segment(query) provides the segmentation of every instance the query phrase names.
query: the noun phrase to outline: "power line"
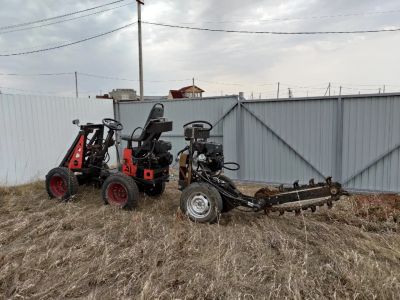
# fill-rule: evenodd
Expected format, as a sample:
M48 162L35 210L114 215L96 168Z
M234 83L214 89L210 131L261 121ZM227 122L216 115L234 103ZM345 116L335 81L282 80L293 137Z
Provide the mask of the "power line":
M158 26L173 28L177 28L181 29L202 31L217 32L231 33L252 34L259 34L282 35L306 35L329 34L347 34L370 33L393 32L400 31L400 28L388 29L365 30L345 31L303 31L295 32L273 31L261 31L239 30L235 30L217 29L197 27L185 26L168 24L142 21L142 23Z
M51 47L35 50L30 51L13 53L7 54L0 54L0 57L6 57L23 55L42 52L58 49L77 44L90 40L104 36L124 29L129 27L132 26L138 22L133 22L118 28L99 34L89 37L76 41Z
M41 73L31 74L25 73L27 74L17 73L0 73L0 76L35 76L57 76L68 75L72 75L75 73L71 72L65 72L61 73Z
M343 89L356 90L376 90L383 86L390 87L400 87L400 85L390 84L358 84L342 83L344 84L335 83L335 85L331 85L331 88L339 88L341 85ZM59 76L74 75L74 72L60 72L56 73L0 73L0 76L12 76L30 77ZM204 80L196 78L196 81L212 84L221 85L227 85L247 87L252 86L267 86L265 85L273 86L276 84L272 83L255 83L251 84L243 83L235 83ZM118 77L108 76L86 73L77 72L80 76L96 78L107 80L127 81L134 82L139 82L139 79L134 79ZM285 83L281 82L280 84L284 86L296 89L322 90L326 90L326 87L324 87L320 84L309 85L307 86L290 83ZM181 82L193 80L190 77L185 79L154 80L144 81L151 83ZM272 93L276 91L273 89L260 91L263 93ZM253 91L259 92L259 90L253 90ZM250 93L249 91L245 91L246 93ZM372 87L370 88L364 88L366 87ZM19 90L22 91L27 91L25 90Z
M20 28L15 29L7 31L0 31L0 35L3 34L15 32L23 31L31 29L40 28L49 26L75 20L84 18L90 16L113 10L124 7L130 5L135 2L129 2L129 3L122 5L106 9L76 17L62 20L49 23L45 24L28 27Z
M0 86L0 89L7 90L23 92L27 93L31 93L46 94L57 94L60 92L50 91L42 91L32 90L28 90L16 88L12 88L8 87Z
M83 76L96 78L110 80L128 81L135 82L139 82L139 80L137 79L130 79L126 78L114 77L99 75L92 74L86 73L82 73L78 72L79 75ZM185 79L181 79L167 80L163 80L145 81L146 82L150 82L155 83L160 82L178 82L192 80L189 78Z
M21 27L38 23L40 23L48 21L73 15L88 11L93 10L107 6L118 3L126 1L127 0L119 0L111 2L105 4L94 7L89 8L82 10L68 13L61 15L56 16L33 21L26 22L24 23L16 24L0 27L0 30L8 29L12 28Z
M288 21L307 20L316 19L335 18L339 18L359 16L365 16L382 14L386 14L399 13L400 10L388 10L386 11L367 12L361 13L349 13L330 15L313 16L303 17L296 17L278 18L256 19L251 19L237 18L234 20L229 21L213 20L207 20L201 22L203 23L229 23L250 22L248 21L255 22L265 22L284 21ZM182 24L197 24L194 22L182 22Z

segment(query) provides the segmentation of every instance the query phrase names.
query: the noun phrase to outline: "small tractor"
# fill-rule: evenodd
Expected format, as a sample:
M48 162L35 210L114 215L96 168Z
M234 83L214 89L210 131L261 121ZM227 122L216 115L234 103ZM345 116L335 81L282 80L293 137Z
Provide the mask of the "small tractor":
M172 122L164 119L164 105L158 102L153 107L143 128L138 127L129 135L121 135L121 139L127 141L127 147L123 149L123 160L119 162L119 151L114 137L115 133L123 129L123 124L113 119L103 119L101 124L95 124L89 123L79 126L79 120L74 120L73 124L78 125L80 129L79 133L58 167L50 170L46 176L46 188L50 197L68 200L78 192L78 186L84 184L93 184L102 188L102 194L105 204L110 204L122 208L131 208L136 207L140 190L151 196L161 195L164 191L165 184L169 179L169 167L172 161L171 148L171 143L159 139L162 133L172 130ZM108 149L115 144L117 149L118 169L110 169L107 163L110 157ZM108 131L104 140L104 135L106 127ZM134 135L140 129L140 134ZM133 142L138 144L133 146Z
M180 200L180 208L192 221L203 223L212 223L217 221L221 213L227 212L239 206L246 208L246 211L265 211L265 213L276 211L282 214L286 211L298 214L303 210L310 209L314 212L317 206L326 205L331 208L334 201L339 200L341 195L348 194L343 191L340 184L332 181L330 177L326 178L325 182L315 183L312 178L307 185L299 185L297 180L292 187L285 187L281 185L276 191L266 187L257 191L254 196L249 196L240 192L230 178L222 174L222 170L226 169L234 171L241 167L235 162L224 162L223 148L221 144L207 141L213 126L207 121L194 121L184 125L184 137L190 144L178 152L179 168L179 188L182 192Z

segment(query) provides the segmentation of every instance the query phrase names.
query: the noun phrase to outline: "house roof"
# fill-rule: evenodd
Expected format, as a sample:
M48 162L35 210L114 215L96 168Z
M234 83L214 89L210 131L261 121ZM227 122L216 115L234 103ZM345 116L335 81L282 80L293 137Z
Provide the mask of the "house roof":
M171 90L169 91L173 99L185 98L182 91L178 90Z
M200 88L199 87L195 85L193 86L191 85L189 86L184 87L180 89L179 90L179 91L184 93L187 92L193 92L192 90L194 86L194 93L195 92L206 92Z

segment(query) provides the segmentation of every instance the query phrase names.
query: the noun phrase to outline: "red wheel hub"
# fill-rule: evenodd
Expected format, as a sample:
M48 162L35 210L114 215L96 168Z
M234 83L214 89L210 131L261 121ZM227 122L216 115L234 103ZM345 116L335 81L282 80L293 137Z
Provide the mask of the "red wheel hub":
M62 197L66 194L67 190L67 185L65 181L62 177L58 175L55 175L51 177L49 185L50 189L52 193L55 197Z
M123 184L119 183L112 183L108 185L107 190L107 196L109 203L118 206L122 206L128 202L128 193L126 188Z

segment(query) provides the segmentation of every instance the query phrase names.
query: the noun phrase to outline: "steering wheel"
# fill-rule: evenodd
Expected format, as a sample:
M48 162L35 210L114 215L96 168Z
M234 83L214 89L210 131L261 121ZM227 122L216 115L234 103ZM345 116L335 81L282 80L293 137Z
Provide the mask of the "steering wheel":
M210 123L206 121L200 120L196 120L198 121L192 121L183 125L183 129L184 128L188 126L193 124L195 125L199 124L197 125L207 125L207 127L203 129L210 132L213 128L213 125Z
M108 128L115 131L121 131L123 129L123 125L118 121L110 118L105 118L102 120L102 124Z

